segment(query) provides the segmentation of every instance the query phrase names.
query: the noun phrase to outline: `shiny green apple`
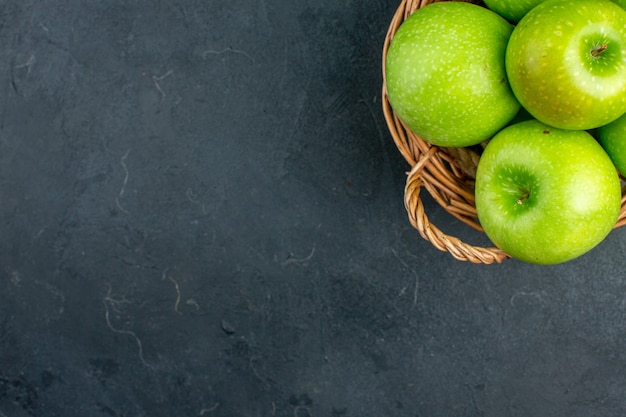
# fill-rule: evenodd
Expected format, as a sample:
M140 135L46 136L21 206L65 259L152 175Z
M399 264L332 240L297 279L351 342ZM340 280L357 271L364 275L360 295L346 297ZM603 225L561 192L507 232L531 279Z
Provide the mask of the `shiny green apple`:
M490 137L507 124L516 114L520 107L508 84L504 64L506 46L513 28L507 21L492 11L474 4L450 1L430 4L417 10L402 23L392 39L387 53L385 73L389 102L400 119L415 133L432 144L451 147L462 147L477 144Z
M599 244L608 234L616 223L621 203L621 189L619 177L609 157L598 143L588 132L553 128L536 120L530 120L506 127L489 142L478 163L475 191L478 218L485 232L495 245L519 260L540 264L557 264L573 259L587 252Z
M488 8L492 10L508 20L515 23L522 19L525 14L544 0L484 0L484 2Z
M622 175L626 177L626 115L624 115L613 122L599 128L596 130L597 139L608 154L613 162L616 168Z
M526 14L515 28L510 38L506 54L506 68L510 84L520 103L537 119L557 128L584 130L593 129L611 122L626 112L626 11L610 0L545 0Z

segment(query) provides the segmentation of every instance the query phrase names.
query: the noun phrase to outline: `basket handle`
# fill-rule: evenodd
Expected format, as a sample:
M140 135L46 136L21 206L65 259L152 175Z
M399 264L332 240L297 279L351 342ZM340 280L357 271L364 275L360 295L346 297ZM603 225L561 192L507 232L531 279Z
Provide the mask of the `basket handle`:
M407 211L410 222L423 238L430 242L439 250L450 253L457 260L480 264L491 264L495 262L500 263L504 260L510 258L510 255L495 247L484 248L467 244L455 237L446 234L430 222L425 212L424 205L420 197L420 191L424 183L422 179L422 174L426 165L430 163L430 159L437 151L437 147L432 147L429 151L421 156L408 174L405 190L405 207Z

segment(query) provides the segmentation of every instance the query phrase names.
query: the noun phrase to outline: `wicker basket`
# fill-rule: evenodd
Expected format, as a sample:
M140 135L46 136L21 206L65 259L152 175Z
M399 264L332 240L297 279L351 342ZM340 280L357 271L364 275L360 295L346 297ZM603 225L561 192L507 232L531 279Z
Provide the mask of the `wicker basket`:
M449 213L465 224L480 232L484 232L477 218L474 196L474 178L482 147L464 148L444 148L431 145L409 130L393 111L388 100L386 84L386 71L385 64L387 52L392 38L403 21L415 11L438 0L402 0L392 20L384 43L382 60L383 70L383 80L382 99L384 115L393 140L404 158L411 166L405 188L405 205L410 222L419 232L423 238L430 242L439 250L448 252L458 260L485 264L500 263L511 256L496 247L482 247L468 244L453 236L447 235L430 222L426 214L420 192L423 188ZM622 203L619 218L614 228L623 226L626 222L626 186L622 190ZM479 0L471 0L467 2L482 4Z

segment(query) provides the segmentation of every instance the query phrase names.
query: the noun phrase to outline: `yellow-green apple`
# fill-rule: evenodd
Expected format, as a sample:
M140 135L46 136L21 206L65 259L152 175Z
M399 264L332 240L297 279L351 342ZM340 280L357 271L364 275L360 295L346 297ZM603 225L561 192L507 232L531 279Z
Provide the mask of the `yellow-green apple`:
M504 63L507 42L513 29L511 24L491 10L474 4L450 1L430 4L417 10L401 24L390 43L386 59L386 84L390 104L401 120L415 133L432 144L451 147L462 147L476 144L490 137L508 123L516 114L520 106L508 84Z
M519 22L523 16L540 3L545 0L484 0L485 5L490 9L497 13L511 22Z
M506 54L506 68L510 84L520 103L537 119L557 128L584 130L593 129L611 122L626 112L626 11L610 0L545 0L526 14L515 28L510 38Z
M614 166L606 152L588 132L554 128L533 119L509 126L500 131L487 145L478 163L475 188L476 207L478 218L485 232L494 244L515 258L527 262L541 264L556 264L571 260L589 251L600 243L612 229L620 212L621 194L620 181Z

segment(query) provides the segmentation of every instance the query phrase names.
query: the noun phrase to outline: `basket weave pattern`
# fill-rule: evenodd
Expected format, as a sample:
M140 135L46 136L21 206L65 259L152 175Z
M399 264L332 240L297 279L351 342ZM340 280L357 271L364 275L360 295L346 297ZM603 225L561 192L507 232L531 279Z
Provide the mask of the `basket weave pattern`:
M383 111L389 130L398 149L411 168L407 177L404 200L410 222L423 238L430 242L438 249L449 253L458 260L485 264L500 263L511 256L496 247L482 247L468 244L455 237L446 234L430 222L425 212L420 193L423 188L433 197L435 201L449 213L465 224L480 232L484 232L477 218L474 196L474 180L481 149L467 148L446 148L434 146L426 142L405 126L392 109L387 97L385 61L388 49L392 38L404 20L418 9L437 0L402 0L391 21L384 44L382 61L383 69L383 78L382 101ZM626 187L622 187L621 211L615 228L623 226L626 222ZM470 0L468 2L480 4L479 0Z

